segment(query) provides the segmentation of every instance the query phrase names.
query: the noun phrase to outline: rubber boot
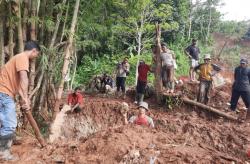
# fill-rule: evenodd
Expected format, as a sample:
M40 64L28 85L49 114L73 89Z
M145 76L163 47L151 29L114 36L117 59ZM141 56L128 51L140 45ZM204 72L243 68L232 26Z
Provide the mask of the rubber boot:
M4 136L0 136L0 159L8 161L9 160L16 160L17 158L12 155L10 151L10 150L13 140L14 135L12 134Z
M123 92L122 95L122 99L125 100L126 98L126 92Z
M143 103L144 95L144 94L138 94L138 103L139 105L142 101Z
M137 97L139 97L137 92L136 91L135 99L134 103L137 104L138 104L139 100L139 98Z

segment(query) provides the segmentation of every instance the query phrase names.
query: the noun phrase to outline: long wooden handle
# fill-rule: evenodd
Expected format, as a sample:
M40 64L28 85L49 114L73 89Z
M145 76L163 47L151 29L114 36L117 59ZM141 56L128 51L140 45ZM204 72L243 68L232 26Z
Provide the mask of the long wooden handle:
M42 136L35 120L34 119L30 110L27 110L24 112L27 118L35 133L37 139L43 148L44 147L46 146L46 143Z

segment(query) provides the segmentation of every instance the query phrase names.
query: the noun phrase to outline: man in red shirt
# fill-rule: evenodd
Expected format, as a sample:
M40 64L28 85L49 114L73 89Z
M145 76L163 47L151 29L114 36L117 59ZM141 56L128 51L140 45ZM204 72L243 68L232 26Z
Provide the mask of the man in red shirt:
M140 102L143 102L145 91L145 90L147 83L147 78L149 70L151 72L152 72L150 66L146 64L145 63L143 60L141 60L138 67L138 80L137 82L135 103L138 104L136 103L140 104Z
M83 97L81 93L80 94L81 90L80 87L76 87L73 93L69 94L68 97L68 104L71 108L71 112L74 112L79 113L81 110L80 106L83 102Z
M139 108L138 113L138 115L135 115L130 118L128 122L127 116L127 112L128 110L123 113L124 120L124 124L126 124L130 123L138 125L147 126L153 128L154 128L154 123L152 118L146 115L146 111L148 111L149 110L148 105L146 102L141 102L139 105L138 110ZM128 105L126 105L127 107L128 109Z

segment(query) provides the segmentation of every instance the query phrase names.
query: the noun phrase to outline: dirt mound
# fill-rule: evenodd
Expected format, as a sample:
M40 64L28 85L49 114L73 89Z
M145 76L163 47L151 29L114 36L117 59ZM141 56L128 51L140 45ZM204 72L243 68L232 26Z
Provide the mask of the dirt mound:
M250 128L244 124L239 124L225 121L222 119L213 119L208 120L206 117L202 118L195 112L186 112L186 107L170 112L164 112L159 108L151 109L150 114L156 125L155 129L133 125L122 125L122 117L119 110L120 104L119 100L113 100L102 98L94 98L88 97L83 111L79 114L68 114L65 120L62 137L44 149L39 149L38 144L35 139L28 136L22 145L13 146L13 152L19 156L20 160L13 163L39 163L102 163L106 164L115 163L147 163L151 162L160 163L230 163L234 161L239 163L243 163L248 160L246 156L246 151L250 143L249 136ZM136 105L129 103L131 109L128 116L130 116L136 113Z

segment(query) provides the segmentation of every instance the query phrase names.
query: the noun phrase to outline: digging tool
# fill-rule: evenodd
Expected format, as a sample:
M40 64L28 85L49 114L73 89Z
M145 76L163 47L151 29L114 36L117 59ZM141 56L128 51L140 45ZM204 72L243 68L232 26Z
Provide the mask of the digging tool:
M27 117L27 118L35 133L37 139L43 148L44 147L46 146L46 143L42 136L35 120L34 119L30 110L23 109L24 112L26 117Z

